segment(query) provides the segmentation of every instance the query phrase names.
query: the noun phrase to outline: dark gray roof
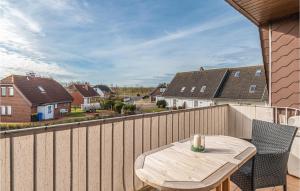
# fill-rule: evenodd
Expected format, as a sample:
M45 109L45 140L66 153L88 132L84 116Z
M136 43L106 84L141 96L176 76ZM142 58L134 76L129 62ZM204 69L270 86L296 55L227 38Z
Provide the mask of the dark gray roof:
M96 85L92 88L97 88L104 92L109 93L113 92L112 91L108 86L104 85Z
M225 81L220 90L218 96L217 94L217 98L234 99L241 99L258 100L263 99L261 100L266 100L268 96L267 95L268 93L266 89L266 81L264 68L261 64L261 66L254 66L235 68L230 68L226 77ZM256 87L254 92L250 94L249 90L251 85L255 85ZM261 70L261 72L259 76L255 75L257 70ZM235 77L235 72L239 72L239 77Z
M167 89L163 95L166 97L176 97L195 98L210 99L214 98L214 97L217 92L218 88L221 83L223 78L227 71L226 67L221 69L213 69L209 70L197 71L177 73L171 82ZM200 92L200 91L203 86L207 86L206 87L204 92ZM181 90L184 86L186 88L185 89L182 93ZM193 92L191 91L193 87L195 87Z
M260 65L261 66L254 66L235 68L209 69L211 70L196 71L177 73L171 82L166 91L163 95L166 97L190 98L205 99L217 99L246 100L268 100L268 92L266 88L266 81L265 76L264 67ZM255 85L255 90L252 94L249 91L251 85ZM200 92L201 86L206 86L205 92ZM258 69L261 70L260 76L256 76L255 74ZM239 77L234 76L237 71L239 71ZM185 87L185 91L181 92L182 87ZM193 87L195 87L194 92L191 91Z

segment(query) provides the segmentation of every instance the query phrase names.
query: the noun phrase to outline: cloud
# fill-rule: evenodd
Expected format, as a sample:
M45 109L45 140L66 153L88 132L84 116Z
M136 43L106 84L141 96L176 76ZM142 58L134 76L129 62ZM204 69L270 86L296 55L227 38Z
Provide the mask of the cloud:
M41 52L40 53L34 42L36 40L31 37L38 37L36 36L44 37L43 31L41 25L35 20L18 9L13 7L7 2L4 1L0 3L0 10L2 13L2 17L0 17L0 63L1 67L0 76L4 76L12 74L24 74L29 71L34 71L41 75L48 76L53 76L57 77L61 79L70 78L73 74L57 64L44 60L45 58Z

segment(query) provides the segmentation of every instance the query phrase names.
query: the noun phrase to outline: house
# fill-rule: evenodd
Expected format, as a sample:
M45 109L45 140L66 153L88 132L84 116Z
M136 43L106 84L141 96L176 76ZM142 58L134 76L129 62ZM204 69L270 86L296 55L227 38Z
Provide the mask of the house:
M172 81L163 95L168 107L182 107L191 108L209 106L219 104L231 103L232 104L246 104L265 105L268 96L267 92L263 66L249 66L251 67L229 68L214 69L206 70L202 69L199 71L177 73Z
M269 105L280 107L290 107L300 109L300 56L299 52L300 46L299 19L299 0L278 0L274 1L256 0L250 0L245 3L244 1L230 0L226 0L229 4L255 24L259 30L261 45L269 96Z
M101 98L108 98L113 95L113 92L110 87L109 87L105 85L96 85L93 87L96 92L98 93Z
M35 113L40 113L43 120L58 118L64 113L70 112L71 107L71 103L73 99L71 95L60 84L54 80L50 78L44 78L40 77L32 76L10 75L0 81L1 91L1 100L0 105L1 109L0 116L1 122L31 122L31 115Z
M222 83L222 81L227 72L226 67L221 69L203 70L189 72L185 72L177 73L171 82L166 90L163 95L167 103L167 107L184 107L189 108L209 106L214 104L213 99L217 94L219 88Z
M167 87L168 86L164 83L160 84L149 94L149 95L151 102L156 102L161 99L164 97L162 96L165 91Z
M100 98L100 96L91 86L86 83L82 84L71 84L71 85L67 87L67 91L70 93L73 98L73 100L72 105L80 107L82 104L90 104L96 101Z

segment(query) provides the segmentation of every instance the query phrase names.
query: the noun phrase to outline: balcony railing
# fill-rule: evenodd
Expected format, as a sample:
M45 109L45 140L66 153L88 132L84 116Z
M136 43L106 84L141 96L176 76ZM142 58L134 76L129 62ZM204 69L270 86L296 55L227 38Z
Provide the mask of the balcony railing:
M1 190L11 191L16 190L42 190L46 191L73 190L131 191L141 189L144 185L134 174L134 162L137 156L144 152L167 144L187 138L196 133L211 135L226 135L249 138L251 137L251 119L261 119L274 122L274 109L269 107L220 105L211 107L171 111L106 119L44 127L40 127L6 131L1 132L0 145L0 181Z

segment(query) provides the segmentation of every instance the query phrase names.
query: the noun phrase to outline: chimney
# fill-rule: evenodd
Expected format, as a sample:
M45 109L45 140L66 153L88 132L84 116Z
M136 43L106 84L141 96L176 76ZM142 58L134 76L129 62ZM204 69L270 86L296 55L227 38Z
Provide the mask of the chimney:
M86 81L85 83L84 86L85 84L85 89L88 90L88 83Z
M204 71L204 68L202 67L200 67L199 71Z

